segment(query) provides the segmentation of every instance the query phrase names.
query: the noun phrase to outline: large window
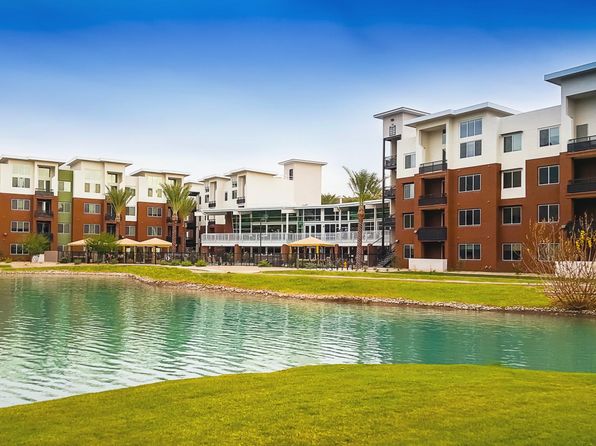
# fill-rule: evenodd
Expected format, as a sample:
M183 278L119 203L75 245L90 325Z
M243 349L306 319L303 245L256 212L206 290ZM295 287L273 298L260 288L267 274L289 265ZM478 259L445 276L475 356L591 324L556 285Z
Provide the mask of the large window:
M522 183L522 170L520 169L513 170L503 171L503 189L516 188L521 187Z
M466 142L460 144L460 158L466 158L478 156L482 154L482 140L477 140L475 141Z
M147 210L147 215L150 217L162 217L162 208L160 207L148 207Z
M404 155L404 168L407 169L414 168L416 165L416 156L415 152L411 152L413 153L408 153Z
M459 226L476 226L480 225L480 219L481 221L480 214L481 214L480 209L464 209L459 211Z
M10 247L10 251L11 255L28 255L28 252L26 248L23 244L11 244Z
M464 192L479 191L481 187L481 174L474 174L472 175L459 176L459 192Z
M84 224L83 227L83 233L86 235L95 235L100 233L100 225L98 224Z
M162 227L158 226L148 226L147 229L147 236L156 237L160 237L162 234Z
M482 121L483 120L480 118L469 120L460 122L460 138L464 138L478 135L482 134Z
M522 243L504 243L502 246L502 261L517 261L521 260L522 256Z
M459 252L459 260L481 260L481 248L480 244L472 243L468 243L466 244L458 244Z
M71 227L70 223L58 223L58 234L70 234L71 232Z
M30 178L26 177L12 177L12 187L17 188L30 188Z
M414 258L414 245L412 244L404 244L403 249L403 258L405 259Z
M130 216L134 217L136 214L136 207L134 206L127 206L126 209L126 216Z
M555 145L559 144L559 126L555 127L552 127L539 130L539 143L540 147Z
M72 207L71 202L58 202L58 212L61 213L71 213L72 209Z
M132 236L136 236L136 226L131 225L127 225L126 227L125 225L125 235L128 237Z
M412 213L404 213L403 216L403 229L413 229L414 227L414 214Z
M26 233L30 232L30 222L26 221L12 221L11 224L11 232L19 232Z
M101 208L100 204L88 203L84 203L84 213L87 214L100 214L101 212Z
M403 185L403 198L406 199L413 199L414 197L414 183L407 183Z
M538 185L559 184L559 165L553 165L551 166L547 166L539 167L538 172L538 178L539 176Z
M538 206L538 222L559 222L559 204L545 204Z
M16 210L29 211L30 209L30 200L28 199L12 199L11 202L11 210Z
M506 225L515 224L521 224L521 206L509 206L507 207L503 207L502 212L502 223Z
M520 151L522 147L522 135L521 131L516 133L509 134L503 136L503 142L504 146L503 148L505 153Z

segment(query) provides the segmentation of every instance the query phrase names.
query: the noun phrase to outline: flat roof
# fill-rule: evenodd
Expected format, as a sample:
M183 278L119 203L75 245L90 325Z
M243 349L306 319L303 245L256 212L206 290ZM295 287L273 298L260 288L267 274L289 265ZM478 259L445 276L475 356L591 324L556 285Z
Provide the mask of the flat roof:
M492 110L503 116L513 115L518 113L516 110L490 102L486 102L454 110L450 109L422 116L405 121L404 125L415 127L417 124L431 121L443 118L446 118L475 112L483 110Z
M33 161L31 162L37 161L50 163L57 164L64 164L64 160L59 160L47 158L35 157L28 157L8 155L0 155L0 163L6 163L10 160L25 161Z
M406 113L415 115L420 116L427 115L428 113L423 111L407 107L399 107L397 108L378 113L372 116L378 119L382 119L386 117L401 113Z
M290 159L277 163L280 165L285 165L295 163L313 164L323 166L328 164L325 162L310 160L300 159L292 158L294 159Z
M92 162L103 163L118 164L122 165L126 167L132 165L132 162L121 160L112 159L104 158L93 158L79 157L75 157L65 164L69 166L72 166L81 162Z
M243 172L249 172L267 175L272 176L276 176L277 174L273 172L256 169L248 168L246 168L242 167L244 168L233 169L235 170L230 171L225 175L228 176L236 174Z
M274 206L257 207L247 208L209 208L201 209L201 212L206 213L211 213L215 214L220 213L223 211L237 211L243 213L255 211L259 211L278 210L283 211L299 209L311 209L332 208L341 207L339 208L353 207L357 207L359 202L344 202L344 203L313 205ZM381 199L377 199L373 200L369 200L365 202L365 206L377 205L381 205L382 201Z
M153 169L141 168L131 173L130 176L140 176L145 173L159 174L168 175L173 175L185 177L191 175L188 173L175 171L165 170Z
M228 176L216 174L212 174L214 175L210 175L206 176L199 180L199 182L204 182L210 179L218 179L216 178L230 180L230 179Z
M596 71L596 62L589 63L547 74L544 76L544 80L557 85L561 85L561 81L566 78L576 77L582 75L592 72Z

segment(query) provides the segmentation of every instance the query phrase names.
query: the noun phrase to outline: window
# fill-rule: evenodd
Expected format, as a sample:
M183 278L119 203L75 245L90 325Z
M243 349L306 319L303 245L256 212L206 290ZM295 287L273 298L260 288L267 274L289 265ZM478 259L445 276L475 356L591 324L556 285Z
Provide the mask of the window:
M406 199L413 199L414 197L414 183L407 183L403 185L403 198Z
M89 183L85 183L84 186L84 190L87 194L88 193L91 191L91 184Z
M128 236L136 236L136 226L128 225L126 226L125 227L125 235Z
M559 204L547 204L543 205L538 205L538 222L559 222Z
M127 206L126 209L126 216L133 216L133 218L136 214L136 207L132 206Z
M588 136L588 124L579 124L581 125L576 125L576 132L575 137L578 138L587 138Z
M147 193L148 197L153 197L153 190L152 188L148 188L148 189Z
M125 190L130 191L132 197L135 197L136 195L136 189L131 187L125 187Z
M72 183L67 181L59 181L59 191L62 192L71 192L72 190Z
M288 178L289 180L293 180L294 178L294 169L292 168L291 167L288 171Z
M521 224L521 206L511 206L507 207L503 207L502 212L502 223L506 225L513 224Z
M30 210L30 200L28 199L12 199L11 202L11 210L28 211Z
M72 209L72 207L71 202L58 202L58 212L61 213L71 213Z
M521 243L504 243L502 246L502 261L520 261L522 257L522 247Z
M117 173L108 173L107 176L107 182L110 184L117 184L119 179L118 177L119 177Z
M414 245L412 244L404 244L403 249L403 258L405 259L414 258Z
M480 209L465 209L463 210L459 210L459 226L480 226Z
M446 145L446 129L442 129L442 137L441 139L442 145Z
M237 199L237 190L233 190L232 193L232 199L234 199L232 200ZM200 205L200 202L199 203Z
M101 193L101 185L99 184L95 184L95 193Z
M414 228L414 214L412 213L404 213L403 216L403 228L406 229L410 229Z
M87 214L100 214L101 212L101 207L99 204L89 203L84 203L84 213Z
M95 235L100 233L100 225L98 224L84 224L83 227L83 233L86 235Z
M11 224L11 232L23 232L27 233L30 232L30 222L26 221L12 221Z
M10 247L10 251L11 255L28 255L28 251L27 250L23 244L11 244Z
M516 133L509 134L503 136L504 150L505 153L520 151L522 147L522 135L521 131Z
M159 226L148 226L147 229L147 236L158 237L162 235L162 228Z
M416 164L416 155L413 151L412 153L408 153L404 155L404 168L407 169L414 168Z
M70 234L71 232L71 228L70 223L58 223L58 234Z
M476 119L460 122L460 138L464 138L478 135L482 134L482 121L481 117Z
M162 208L160 207L148 207L147 210L147 215L150 217L162 217Z
M539 130L539 143L540 147L555 145L559 144L559 126L555 127L552 127Z
M17 188L30 188L30 178L26 177L12 177L12 187Z
M472 175L459 176L459 192L464 192L479 191L481 186L481 174L474 174Z
M459 244L459 260L481 260L481 248L480 244L475 244L470 243L466 244Z
M158 198L162 198L163 194L163 193L162 189L157 189L156 191L156 195Z
M543 261L546 260L554 260L557 252L559 248L559 243L541 243L538 247L538 259Z
M482 140L477 140L475 141L466 142L460 144L460 158L466 158L471 157L480 156L482 152Z
M521 187L521 183L522 171L521 169L514 169L516 170L503 171L503 189L516 188Z
M224 195L224 201L228 201L228 192L225 192Z
M539 167L538 172L539 181L538 182L539 185L555 184L559 184L559 165L554 165L548 166Z

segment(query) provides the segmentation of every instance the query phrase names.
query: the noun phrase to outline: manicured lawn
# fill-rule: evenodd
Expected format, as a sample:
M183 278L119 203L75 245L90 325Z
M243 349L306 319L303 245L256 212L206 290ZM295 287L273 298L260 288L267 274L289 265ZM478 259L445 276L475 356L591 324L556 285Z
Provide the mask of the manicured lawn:
M82 265L78 266L59 266L48 269L61 269L84 272L125 272L141 275L154 279L198 283L208 285L221 285L253 290L259 289L287 293L325 295L374 297L381 298L403 298L426 302L452 302L501 306L547 307L550 301L541 293L540 287L527 286L518 284L496 285L479 282L474 284L449 283L439 280L431 282L417 282L386 280L363 280L359 278L335 278L319 277L307 274L292 276L269 274L198 273L182 268L173 268L154 266L113 265ZM49 268L35 268L34 271L42 271Z
M552 444L560 445L591 444L596 437L596 374L577 374L530 371L480 366L395 365L336 365L297 368L268 374L244 374L174 381L0 409L0 438L3 444L147 444L278 445L456 444Z

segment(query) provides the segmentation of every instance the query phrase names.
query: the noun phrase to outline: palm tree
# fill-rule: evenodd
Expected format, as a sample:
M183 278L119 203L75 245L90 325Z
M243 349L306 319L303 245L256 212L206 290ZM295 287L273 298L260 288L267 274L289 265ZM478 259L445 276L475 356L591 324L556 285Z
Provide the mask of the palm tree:
M339 203L340 200L338 196L334 194L330 193L323 193L321 196L321 204L335 204Z
M348 185L354 195L358 204L357 248L356 255L356 268L361 269L363 265L363 229L365 213L365 208L364 203L369 200L380 198L382 192L379 178L376 173L365 170L353 171L345 167L344 168L349 178Z
M188 196L183 202L178 212L179 217L183 224L187 217L191 215L196 208L196 200L192 197ZM184 228L182 232L182 242L183 250L186 246L186 229Z
M179 215L180 209L184 206L185 200L189 197L190 189L190 185L183 185L177 182L176 183L162 184L161 187L166 198L166 200L172 211L173 234L172 238L173 252L178 252L177 237L177 228L179 220Z
M124 188L109 188L108 186L108 191L105 195L107 201L111 204L113 208L115 213L116 231L116 236L118 240L120 237L120 230L121 214L125 211L128 204L134 195L134 191L132 189Z

